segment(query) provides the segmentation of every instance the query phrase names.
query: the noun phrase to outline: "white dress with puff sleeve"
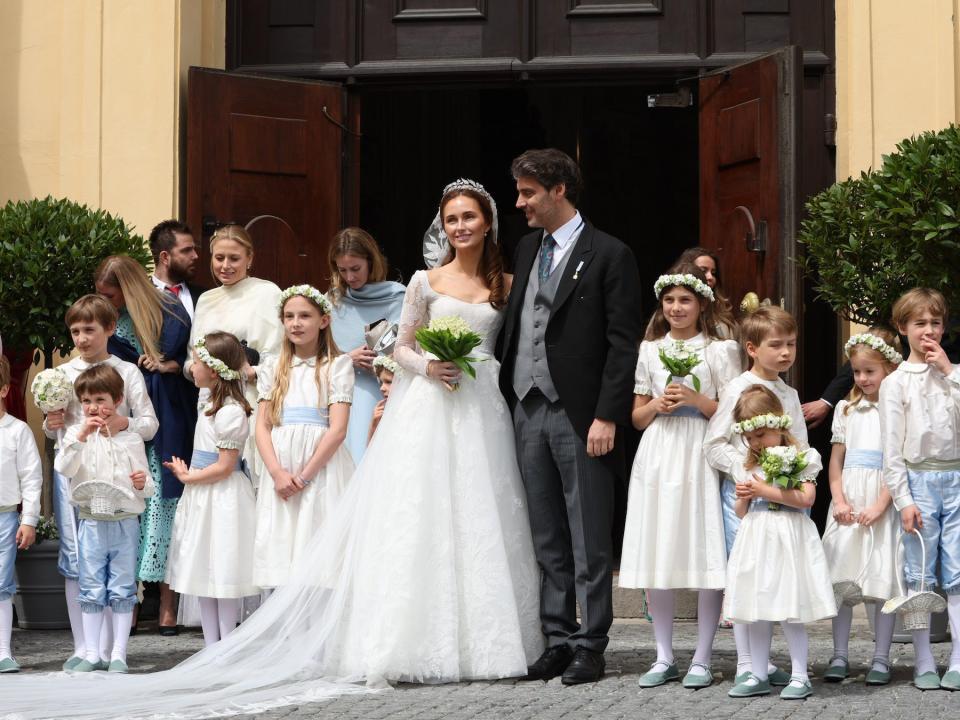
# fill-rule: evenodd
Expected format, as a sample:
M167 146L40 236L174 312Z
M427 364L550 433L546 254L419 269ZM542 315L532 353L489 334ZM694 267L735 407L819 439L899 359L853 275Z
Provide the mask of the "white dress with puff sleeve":
M314 476L303 478L310 483L302 490L284 501L277 495L272 478L264 467L261 472L258 495L253 580L257 586L268 588L285 584L290 568L304 554L313 552L310 542L329 512L334 508L354 471L354 463L346 444L342 443L323 467ZM318 374L315 358L304 360L294 358L288 377L288 389L284 398L281 424L271 429L271 440L278 462L288 472L297 475L315 453L317 446L329 430L329 406L336 403L352 403L355 375L350 355L340 355L331 362L322 363ZM260 401L271 400L276 367L272 360L258 370L258 388Z
M726 557L718 472L707 463L702 450L708 419L693 408L682 407L670 414L659 414L645 430L632 469L619 581L621 587L657 589L723 589L726 578ZM730 380L741 373L738 343L731 340L708 340L701 334L685 342L703 359L691 372L699 378L702 393L713 400ZM656 341L644 341L640 348L636 373L635 394L660 398L671 378L659 358L659 349L671 338L667 336Z
M252 484L248 476L238 468L219 482L186 485L175 515L169 552L166 581L175 592L203 597L222 598L240 598L256 594L259 590L252 581L253 545L256 500ZM206 414L209 407L204 401L199 404L191 467L197 467L202 457L204 467L222 449L243 450L249 431L247 415L237 402L229 399L213 417Z

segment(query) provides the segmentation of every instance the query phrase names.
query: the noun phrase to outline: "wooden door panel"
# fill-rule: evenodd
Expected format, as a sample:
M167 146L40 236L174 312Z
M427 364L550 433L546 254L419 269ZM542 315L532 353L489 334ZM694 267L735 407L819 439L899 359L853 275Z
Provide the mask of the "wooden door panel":
M796 172L796 130L799 114L799 87L802 64L799 48L789 47L737 66L721 69L699 80L701 244L715 250L719 254L724 285L734 303L739 303L745 293L751 290L799 315L802 308L799 278L793 258L797 185ZM755 238L766 241L763 251L747 246L752 219Z
M187 220L198 235L202 233L202 263L209 263L209 237L215 224L234 222L248 227L255 246L254 274L284 287L305 281L323 288L327 281L326 252L330 239L341 226L343 131L329 118L344 119L343 88L338 84L268 79L191 67L189 78L187 175ZM208 282L209 274L202 271L198 280Z

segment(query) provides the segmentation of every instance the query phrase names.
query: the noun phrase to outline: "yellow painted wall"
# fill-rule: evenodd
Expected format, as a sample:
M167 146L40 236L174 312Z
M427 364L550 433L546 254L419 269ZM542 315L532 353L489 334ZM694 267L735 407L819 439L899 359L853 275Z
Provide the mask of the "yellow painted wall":
M186 79L189 65L224 68L226 0L0 0L0 197L0 202L50 195L65 197L118 214L145 236L158 221L181 215ZM39 415L34 408L29 419L34 429L39 426Z
M836 0L837 106L837 179L841 180L880 165L882 156L894 150L898 141L923 131L940 129L960 120L960 0Z

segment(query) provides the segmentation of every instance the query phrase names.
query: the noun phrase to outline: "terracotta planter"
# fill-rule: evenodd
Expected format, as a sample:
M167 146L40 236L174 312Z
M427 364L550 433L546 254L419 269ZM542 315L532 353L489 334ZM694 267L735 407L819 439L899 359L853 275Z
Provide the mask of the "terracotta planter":
M25 629L62 629L70 627L64 591L64 579L57 570L59 542L55 540L44 540L28 550L18 553L15 568L16 579L18 590L14 598L19 627Z

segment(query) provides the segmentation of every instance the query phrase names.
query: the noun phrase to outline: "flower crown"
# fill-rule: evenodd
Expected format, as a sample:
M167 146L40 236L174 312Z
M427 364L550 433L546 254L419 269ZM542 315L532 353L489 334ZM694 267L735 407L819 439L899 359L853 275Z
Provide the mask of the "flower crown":
M390 355L378 355L373 362L374 369L381 367L390 372L396 375L400 370L400 366Z
M844 353L849 358L853 347L859 344L863 344L880 353L884 356L887 361L895 365L899 364L903 359L901 354L893 347L881 338L870 333L863 333L850 337L844 347Z
M325 295L314 287L308 284L290 286L281 293L278 306L278 310L282 313L283 307L287 300L295 296L302 296L310 300L318 306L323 314L328 315L332 313L332 305Z
M732 428L734 433L741 434L764 428L787 430L792 426L792 419L788 414L780 415L769 413L760 415L735 423Z
M664 288L671 286L685 286L691 289L695 292L708 300L712 301L715 299L713 291L708 285L693 275L688 274L669 274L661 275L657 280L654 286L655 295L658 300Z
M194 345L194 349L198 358L207 366L213 370L222 379L226 381L240 380L240 373L228 367L226 363L219 359L212 356L206 347L204 338L199 338Z

